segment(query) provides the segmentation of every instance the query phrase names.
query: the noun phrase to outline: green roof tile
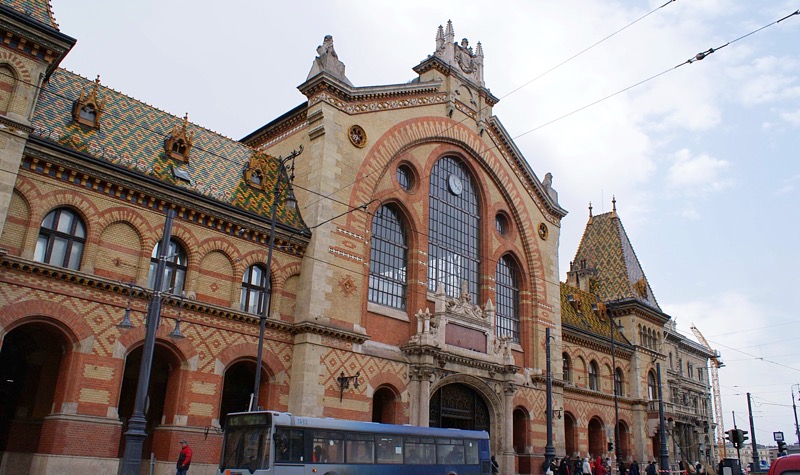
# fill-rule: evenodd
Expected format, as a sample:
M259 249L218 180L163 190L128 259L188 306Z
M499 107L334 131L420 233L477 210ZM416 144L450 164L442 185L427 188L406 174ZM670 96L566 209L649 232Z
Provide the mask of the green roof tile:
M55 20L49 0L0 0L0 4L4 5L30 17L39 22L58 30L59 26Z
M95 86L95 82L59 68L44 86L32 122L34 133L62 145L160 180L169 186L178 187L268 218L273 196L269 185L267 193L245 183L244 171L249 165L253 150L246 145L188 122L187 133L194 133L188 164L166 156L164 142L175 126L183 124L184 119L172 115L99 84L97 92L98 102L104 104L99 129L87 127L75 122L72 117L73 103L83 94L88 95ZM279 206L277 216L279 222L296 229L306 229L305 225L298 211ZM264 178L266 184L274 183L278 176L278 160L271 160ZM191 182L174 177L173 167L187 172Z

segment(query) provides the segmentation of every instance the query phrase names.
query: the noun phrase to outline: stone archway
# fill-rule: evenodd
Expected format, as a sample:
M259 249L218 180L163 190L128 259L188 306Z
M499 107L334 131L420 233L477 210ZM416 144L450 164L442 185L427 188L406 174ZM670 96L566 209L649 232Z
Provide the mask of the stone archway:
M626 422L620 420L618 423L618 429L620 449L624 460L628 460L631 455L631 451L630 430Z
M399 424L399 396L393 389L387 386L382 386L377 389L373 395L372 422L395 424Z
M254 388L256 362L248 359L238 361L232 364L225 370L221 401L220 405L219 422L223 428L228 413L237 412L243 412L249 410ZM259 405L268 409L269 395L269 373L262 367L259 392Z
M572 414L568 412L565 412L564 417L564 426L565 448L565 454L571 457L579 457L578 436L576 420Z
M443 386L434 392L431 398L430 405L429 426L436 427L475 430L484 430L491 433L491 419L489 407L481 395L467 384L455 383Z
M64 368L72 354L72 346L64 334L51 325L41 322L31 322L13 329L4 337L0 351L0 451L3 455L3 465L15 473L28 473L34 453L38 451L43 423L53 408L57 389L70 376Z
M607 452L606 437L604 429L604 424L599 417L595 417L590 420L588 427L588 449L591 457L594 458L602 456Z

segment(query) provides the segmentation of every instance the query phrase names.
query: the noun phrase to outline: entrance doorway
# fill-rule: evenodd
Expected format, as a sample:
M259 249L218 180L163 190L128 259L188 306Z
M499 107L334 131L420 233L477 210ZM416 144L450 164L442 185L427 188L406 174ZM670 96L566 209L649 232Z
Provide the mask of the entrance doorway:
M598 456L602 456L607 452L606 441L603 422L599 418L595 417L590 420L588 427L588 432L589 450L591 458L595 458Z
M565 446L565 454L574 457L579 457L579 453L577 443L577 439L576 422L572 414L567 411L564 415L564 424Z
M490 419L488 406L482 397L471 388L463 384L456 383L444 386L435 392L432 397L430 403L429 425L432 427L451 428L470 430L481 430L490 431Z

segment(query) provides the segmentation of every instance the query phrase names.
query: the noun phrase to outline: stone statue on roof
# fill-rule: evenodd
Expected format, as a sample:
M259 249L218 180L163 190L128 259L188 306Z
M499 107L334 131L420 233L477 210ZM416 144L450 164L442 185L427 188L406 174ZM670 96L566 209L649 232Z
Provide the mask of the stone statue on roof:
M345 77L345 66L343 62L339 60L338 56L334 48L332 35L325 35L322 45L319 45L316 50L318 55L315 59L308 75L307 80L323 72L328 74L350 86L353 84Z

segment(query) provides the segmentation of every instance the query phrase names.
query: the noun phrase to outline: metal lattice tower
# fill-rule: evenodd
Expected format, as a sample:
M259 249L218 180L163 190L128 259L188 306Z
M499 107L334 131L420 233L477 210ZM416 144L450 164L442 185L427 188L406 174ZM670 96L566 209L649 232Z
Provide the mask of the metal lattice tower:
M696 326L692 323L691 329L694 334L703 345L712 353L710 369L710 375L712 383L713 403L716 422L715 434L719 460L726 458L725 437L719 380L718 369L724 366L720 356L719 352L711 348L708 342Z

